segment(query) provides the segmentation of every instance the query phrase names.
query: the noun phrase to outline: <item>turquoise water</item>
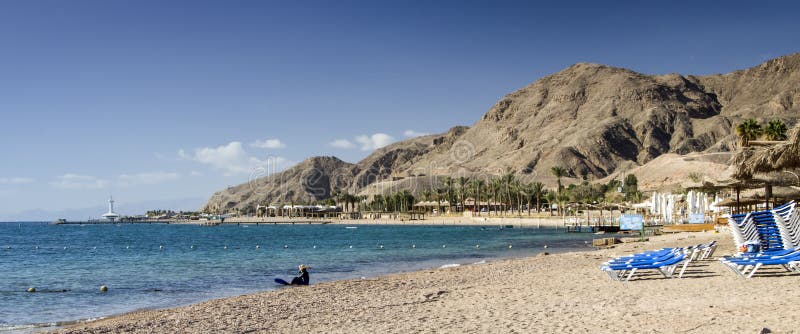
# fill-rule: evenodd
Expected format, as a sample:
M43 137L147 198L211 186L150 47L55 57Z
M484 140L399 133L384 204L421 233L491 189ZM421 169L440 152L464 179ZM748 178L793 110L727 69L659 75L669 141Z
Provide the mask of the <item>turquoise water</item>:
M52 225L44 223L0 223L0 330L112 315L139 309L177 306L209 299L278 288L272 281L276 277L291 279L300 263L311 266L311 283L430 268L454 263L463 264L489 259L525 256L541 252L546 243L549 252L584 249L592 236L549 229L523 228L500 229L496 227L464 226L418 226L356 225L354 229L339 225L234 225L211 227L188 225ZM101 285L109 286L107 294L98 292ZM27 293L29 286L42 292Z

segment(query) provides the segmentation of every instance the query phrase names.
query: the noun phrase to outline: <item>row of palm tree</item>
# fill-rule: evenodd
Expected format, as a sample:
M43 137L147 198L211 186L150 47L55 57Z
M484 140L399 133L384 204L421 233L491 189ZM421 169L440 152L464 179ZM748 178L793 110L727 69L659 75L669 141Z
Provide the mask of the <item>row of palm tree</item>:
M379 194L375 195L370 203L366 205L366 208L373 211L392 212L407 212L412 210L415 202L415 196L407 190L402 190L390 195L383 195Z
M736 127L736 133L739 137L741 147L748 147L750 142L759 138L763 138L767 140L776 141L787 140L787 126L782 120L771 120L763 127L754 119L747 119Z
M342 207L345 212L355 211L357 206L355 205L362 203L369 197L365 195L360 195L350 194L349 192L336 189L331 192L331 197L330 197L333 202L332 204L338 206Z
M496 213L497 209L519 213L527 206L529 213L536 202L536 208L541 207L542 200L546 197L547 190L542 182L535 182L525 183L519 180L513 173L509 172L498 177L473 178L462 176L457 178L449 177L443 177L440 188L438 187L421 192L423 201L434 201L438 203L440 213L444 203L447 203L448 211L453 212L463 211L466 207L466 201L471 198L474 202L474 211L480 216L485 209L488 214Z
M535 207L537 212L541 209L543 203L547 203L547 208L558 203L557 215L567 214L564 209L567 203L611 203L641 199L641 194L637 189L637 179L632 173L622 181L611 180L608 184L591 184L585 181L580 184L571 184L566 188L562 183L562 178L570 176L564 167L556 166L551 169L551 173L557 180L557 188L549 191L542 182L524 182L509 171L502 175L482 178L476 177L444 177L438 187L424 190L418 194L425 201L436 201L440 213L445 203L450 212L465 211L467 199L473 199L475 214L498 215L502 213L521 214L525 211L530 215ZM410 191L404 190L388 195L374 195L371 199L365 195L355 195L335 188L326 204L341 206L345 212L365 210L388 212L405 212L412 211L417 199ZM551 214L552 210L546 210Z

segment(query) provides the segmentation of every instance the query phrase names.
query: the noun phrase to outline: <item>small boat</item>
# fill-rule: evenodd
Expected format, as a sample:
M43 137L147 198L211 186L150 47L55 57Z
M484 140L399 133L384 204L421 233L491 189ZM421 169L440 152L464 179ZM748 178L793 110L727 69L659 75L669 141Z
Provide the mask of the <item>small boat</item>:
M356 229L359 227L353 226L347 226L344 228L349 229Z
M62 218L63 219L58 219L52 222L52 224L58 225L59 224L63 224L67 223L67 220Z

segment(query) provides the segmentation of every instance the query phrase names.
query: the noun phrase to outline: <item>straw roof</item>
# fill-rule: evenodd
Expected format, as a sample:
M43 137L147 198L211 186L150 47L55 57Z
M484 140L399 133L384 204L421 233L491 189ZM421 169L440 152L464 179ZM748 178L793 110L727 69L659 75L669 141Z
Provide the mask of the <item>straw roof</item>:
M755 149L744 149L735 156L733 161L737 168L733 175L738 179L750 179L756 174L787 170L800 168L800 125L793 128L790 132L788 140L772 146Z
M723 200L715 205L715 206L720 207L735 207L741 205L750 205L763 203L763 201L759 199L745 198L740 199L737 204L737 202L735 198L729 198Z
M438 202L434 201L421 201L415 204L414 203L414 207L437 207L442 206L440 207L445 207L449 206L449 202L447 201Z

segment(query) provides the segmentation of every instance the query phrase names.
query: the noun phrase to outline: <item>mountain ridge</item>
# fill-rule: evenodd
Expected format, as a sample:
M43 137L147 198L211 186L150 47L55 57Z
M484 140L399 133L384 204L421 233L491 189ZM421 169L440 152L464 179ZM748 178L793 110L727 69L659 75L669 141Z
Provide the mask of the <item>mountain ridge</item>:
M407 189L416 192L438 185L444 176L498 175L509 171L528 181L535 179L552 186L555 180L549 172L553 166L563 167L574 180L597 180L645 165L664 154L716 153L733 151L736 147L735 124L749 118L760 120L780 119L790 124L797 123L800 107L800 52L767 61L757 66L724 74L694 76L677 74L647 75L623 68L585 62L577 63L507 94L497 102L473 125L455 127L444 133L408 139L376 150L360 161L349 165L339 164L335 170L323 168L318 171L322 179L335 177L336 182L327 182L319 196L302 193L303 187L297 184L288 187L275 181L286 178L267 176L250 187L271 195L252 198L234 198L224 190L216 193L204 209L212 210L244 208L258 202L318 201L338 190L369 195ZM288 169L292 175L300 175L303 168L310 168L302 163ZM272 190L281 188L294 190L281 193L282 199Z

